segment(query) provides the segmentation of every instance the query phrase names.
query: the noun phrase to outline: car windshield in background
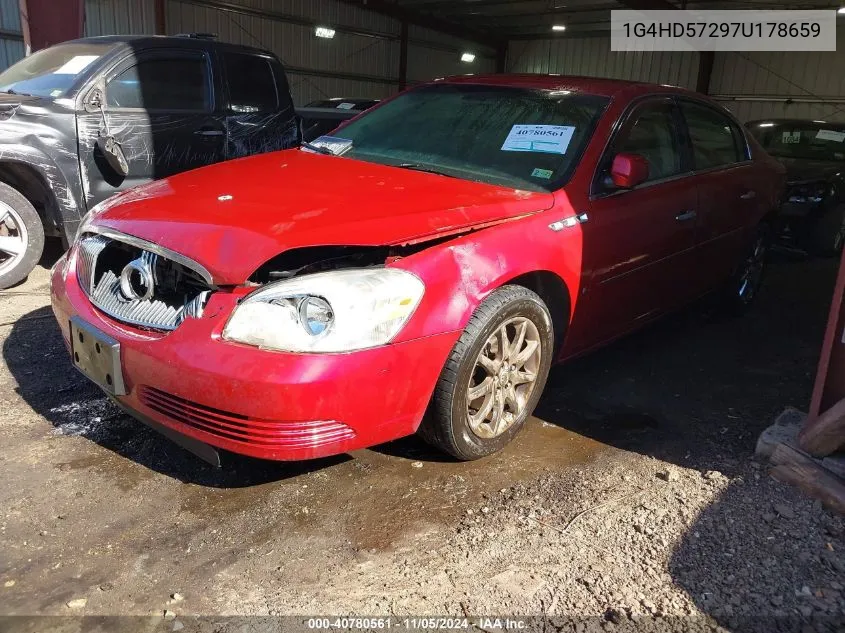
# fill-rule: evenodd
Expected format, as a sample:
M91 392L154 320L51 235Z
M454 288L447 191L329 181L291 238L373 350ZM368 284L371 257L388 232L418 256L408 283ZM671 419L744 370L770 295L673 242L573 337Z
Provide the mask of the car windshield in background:
M784 124L768 125L764 123L754 125L751 130L766 150L774 156L782 158L829 161L845 161L845 127L820 124Z
M0 74L0 92L57 98L63 96L83 71L111 48L113 44L68 43L41 50L15 64Z
M343 155L361 160L434 172L465 179L505 186L539 191L556 189L568 179L575 167L608 100L598 96L518 88L462 84L437 84L410 91L360 117L336 132L336 136L352 141L352 147Z

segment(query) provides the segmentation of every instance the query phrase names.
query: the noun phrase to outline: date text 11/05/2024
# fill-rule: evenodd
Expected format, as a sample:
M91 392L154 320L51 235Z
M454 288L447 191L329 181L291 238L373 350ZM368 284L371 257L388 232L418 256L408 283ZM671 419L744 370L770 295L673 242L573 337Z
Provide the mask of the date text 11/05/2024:
M308 630L316 631L323 630L385 630L390 629L427 630L468 630L477 628L488 631L518 631L530 629L529 623L526 618L503 617L401 617L313 617L304 622Z

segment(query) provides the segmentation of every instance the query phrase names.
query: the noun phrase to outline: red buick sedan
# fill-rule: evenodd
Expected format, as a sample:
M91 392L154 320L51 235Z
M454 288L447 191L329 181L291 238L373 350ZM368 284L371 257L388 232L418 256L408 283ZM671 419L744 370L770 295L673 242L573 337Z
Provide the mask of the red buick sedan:
M52 305L75 365L133 415L213 462L218 448L268 459L297 460L346 452L416 433L459 459L475 459L503 448L520 430L540 398L551 364L598 347L710 291L718 290L733 306L744 307L757 292L765 261L769 222L784 186L783 168L766 154L729 113L701 95L670 87L586 78L501 76L455 78L418 87L383 103L313 145L219 164L131 190L96 207L82 222L76 242L52 273Z

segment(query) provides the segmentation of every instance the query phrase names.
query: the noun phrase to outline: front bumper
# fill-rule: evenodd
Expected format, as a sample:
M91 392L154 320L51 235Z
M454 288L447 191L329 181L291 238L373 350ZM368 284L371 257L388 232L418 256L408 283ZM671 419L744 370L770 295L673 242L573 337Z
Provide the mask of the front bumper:
M298 460L337 454L377 444L414 433L422 418L442 368L460 333L455 332L344 354L297 354L266 351L221 340L221 332L240 295L222 290L212 295L201 319L188 319L174 331L164 334L141 331L114 320L92 306L77 282L73 251L57 263L52 272L52 306L68 347L70 318L76 316L120 342L121 364L127 395L116 397L121 406L139 417L218 448L265 459Z

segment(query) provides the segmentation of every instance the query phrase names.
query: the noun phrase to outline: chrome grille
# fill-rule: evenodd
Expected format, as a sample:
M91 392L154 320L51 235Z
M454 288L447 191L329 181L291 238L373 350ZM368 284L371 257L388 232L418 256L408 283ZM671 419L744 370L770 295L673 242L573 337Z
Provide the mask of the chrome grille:
M94 270L97 258L100 253L109 244L109 239L99 235L94 235L80 242L77 269L77 275L80 283L86 293L90 295L93 290L93 285Z
M89 235L78 242L77 273L80 284L94 306L119 321L146 329L169 331L176 329L186 318L200 318L212 290L201 274L185 265L139 247L136 243L124 242L111 236ZM134 279L149 283L150 293L143 292L147 287L141 283L140 293L135 292L132 282L133 272L139 276Z

